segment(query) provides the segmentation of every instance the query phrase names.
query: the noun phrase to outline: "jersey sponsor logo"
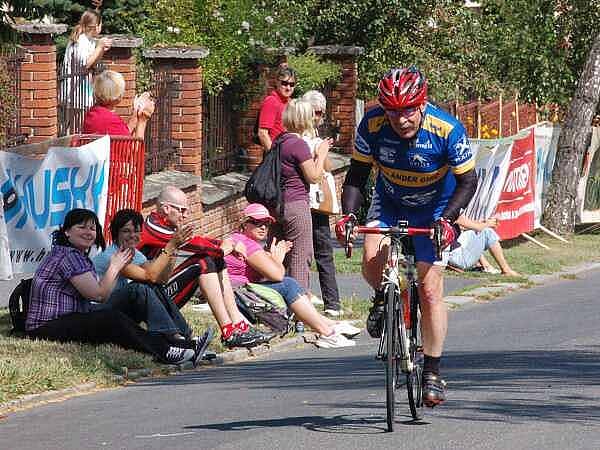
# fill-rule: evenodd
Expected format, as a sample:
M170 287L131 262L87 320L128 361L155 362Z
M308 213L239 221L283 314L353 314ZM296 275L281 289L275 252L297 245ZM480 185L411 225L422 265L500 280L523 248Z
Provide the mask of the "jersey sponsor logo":
M451 124L445 121L428 114L425 119L423 123L423 129L433 134L446 139L449 135L453 128Z
M383 126L387 120L384 114L380 116L376 116L368 120L368 129L369 133L375 133L379 131Z
M430 166L432 164L427 156L420 153L409 153L408 156L409 163L411 167L418 168L425 168Z
M400 202L405 205L411 207L416 207L431 204L433 200L437 194L437 190L434 190L405 195L400 198Z
M395 162L396 156L396 150L393 148L385 146L381 146L379 150L379 161L384 162L382 163L392 164Z
M437 182L445 176L448 170L448 166L445 166L433 172L424 173L395 169L381 165L379 165L379 169L381 172L390 182L403 187L421 187L428 186Z
M430 141L422 142L417 141L414 145L415 148L424 149L425 149L429 150L433 148L433 146L431 142Z
M472 157L472 153L470 145L466 136L463 134L459 141L455 144L456 159L460 162L468 160Z

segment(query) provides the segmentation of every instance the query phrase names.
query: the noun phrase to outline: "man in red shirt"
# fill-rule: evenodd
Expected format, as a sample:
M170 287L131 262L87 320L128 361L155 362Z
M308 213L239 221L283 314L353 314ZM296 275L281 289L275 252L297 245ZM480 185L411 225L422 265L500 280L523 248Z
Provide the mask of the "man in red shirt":
M293 93L296 82L296 74L294 70L286 66L280 66L277 73L277 86L262 102L259 114L258 127L258 137L265 151L270 150L273 142L278 135L285 131L282 122L282 114Z
M238 309L223 258L225 254L238 251L243 254L244 248L235 248L231 240L219 240L207 237L195 236L179 248L177 252L169 252L164 248L179 227L190 227L184 224L189 210L187 195L175 186L166 186L159 195L156 208L145 220L138 249L150 260L164 252L170 259L169 266L165 269L170 271L170 277L164 288L180 309L191 297L199 286L221 329L223 343L228 347L252 347L269 341L272 337L249 326ZM183 256L187 259L175 267L176 256ZM179 254L184 251L186 255Z

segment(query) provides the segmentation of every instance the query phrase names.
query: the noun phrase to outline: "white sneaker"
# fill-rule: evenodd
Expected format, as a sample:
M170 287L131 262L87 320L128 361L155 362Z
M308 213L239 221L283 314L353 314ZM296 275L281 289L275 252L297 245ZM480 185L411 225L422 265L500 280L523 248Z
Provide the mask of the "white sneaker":
M324 303L322 299L318 297L311 293L309 294L310 298L310 302L314 305L320 306L321 305Z
M325 309L323 313L326 317L327 316L334 318L337 318L342 316L343 315L343 311L341 309L339 310L329 309Z
M349 339L351 339L357 336L361 333L361 329L354 326L350 323L346 321L342 321L337 323L334 327L335 332L344 336Z
M334 348L351 347L356 345L355 341L350 340L338 332L334 331L330 336L326 336L322 335L315 341L315 345L320 348Z
M194 359L195 354L194 350L171 346L166 353L163 359L168 364L178 365L183 363Z

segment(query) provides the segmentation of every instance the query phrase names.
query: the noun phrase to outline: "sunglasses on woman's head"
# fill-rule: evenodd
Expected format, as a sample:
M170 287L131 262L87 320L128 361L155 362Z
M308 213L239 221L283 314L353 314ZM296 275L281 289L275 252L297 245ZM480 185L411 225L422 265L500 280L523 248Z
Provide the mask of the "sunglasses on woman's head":
M280 84L285 87L286 86L293 87L291 88L295 87L295 84L297 83L293 82L284 80L279 80Z

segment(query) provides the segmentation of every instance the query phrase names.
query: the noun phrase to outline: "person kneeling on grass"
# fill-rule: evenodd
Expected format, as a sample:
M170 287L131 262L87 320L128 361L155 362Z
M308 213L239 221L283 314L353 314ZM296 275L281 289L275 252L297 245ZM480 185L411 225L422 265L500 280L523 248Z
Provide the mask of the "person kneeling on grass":
M464 215L460 215L456 221L456 223L466 230L459 235L457 242L461 245L449 253L448 263L452 266L465 270L471 269L479 265L484 272L518 277L520 274L513 270L505 259L503 251L500 245L500 238L494 229L497 225L497 221L494 217L484 221L476 221L471 219ZM483 254L488 249L499 266L500 270L493 267L487 260Z
M224 258L234 287L251 282L266 286L278 292L284 299L289 308L293 311L297 318L307 324L319 334L316 345L322 348L333 348L354 346L355 342L347 338L359 335L361 330L344 321L335 321L319 314L310 301L306 292L294 278L286 276L283 261L285 256L291 247L291 242L282 240L278 242L274 239L271 244L269 251L265 251L260 243L266 239L269 226L275 221L266 208L262 205L254 203L247 206L243 212L243 220L239 232L234 233L230 238L234 243L236 251L231 253Z
M105 244L100 223L95 213L85 209L74 209L66 214L62 226L52 234L52 250L41 262L33 277L25 330L30 337L65 342L73 341L96 344L111 343L127 348L151 354L163 363L178 364L195 359L194 350L172 345L162 334L154 334L145 330L123 313L104 304L108 298L122 269L131 261L133 252L129 249L120 249L113 254L105 274L99 281L93 265L88 255L93 245L104 250Z
M139 212L129 209L117 211L111 222L110 229L113 244L92 259L98 275L102 277L109 269L111 257L121 249L130 249L133 253L132 261L122 269L107 303L111 307L124 313L136 322L145 322L149 332L162 335L175 346L194 349L195 353L194 364L197 364L204 354L213 337L213 331L210 327L202 336L193 337L191 329L178 308L164 290L163 283L167 282L170 271L171 259L163 252L151 262L135 247L139 244L143 218ZM173 252L181 245L191 238L192 232L191 228L182 228L176 232L166 246L167 252Z

